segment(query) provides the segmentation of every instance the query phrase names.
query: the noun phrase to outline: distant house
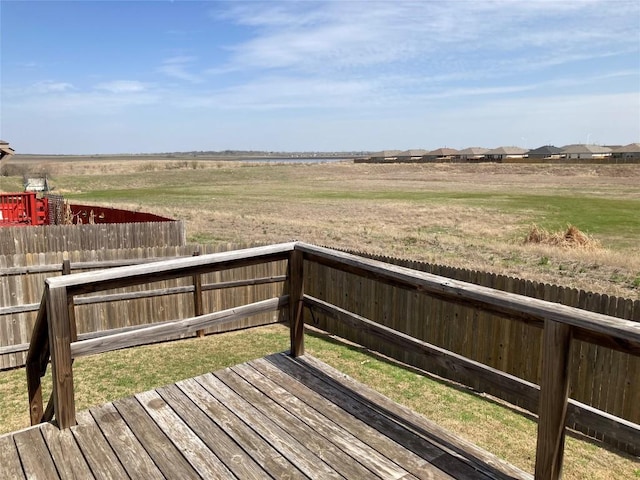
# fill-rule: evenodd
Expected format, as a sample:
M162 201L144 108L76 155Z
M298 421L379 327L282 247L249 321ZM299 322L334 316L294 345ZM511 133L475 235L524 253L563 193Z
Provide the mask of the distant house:
M370 162L386 162L395 161L401 152L400 150L384 150L379 152L373 153L370 158Z
M595 145L581 144L572 144L562 147L561 158L572 159L594 159L610 157L612 153L612 148Z
M494 161L501 162L508 159L520 159L524 158L528 150L519 147L513 146L504 146L489 150L485 153L485 157L490 161Z
M398 162L417 162L421 160L429 151L422 149L411 149L398 153L396 158Z
M459 151L455 149L445 147L432 150L425 154L423 158L428 161L434 161L438 162L447 161L452 161L459 158Z
M459 151L458 154L459 158L463 161L480 161L485 158L485 154L489 149L478 147L470 147Z
M640 160L640 143L633 143L631 144L613 149L612 153L612 157L618 159L623 159L627 160L632 159L636 159Z
M551 145L546 145L541 147L531 150L526 154L529 159L556 159L561 158L562 149Z

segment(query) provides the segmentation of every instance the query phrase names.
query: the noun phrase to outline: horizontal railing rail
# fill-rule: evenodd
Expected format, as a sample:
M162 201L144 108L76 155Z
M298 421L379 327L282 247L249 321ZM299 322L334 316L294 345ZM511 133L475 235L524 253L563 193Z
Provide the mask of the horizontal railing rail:
M190 257L92 272L81 273L48 279L29 351L27 373L32 410L32 421L42 410L39 379L48 358L47 350L50 346L53 383L53 405L57 422L62 429L75 424L72 364L72 357L132 346L144 342L156 341L176 332L201 330L205 326L227 321L235 315L250 315L263 309L282 309L288 311L291 335L291 354L295 356L304 354L303 308L324 313L365 331L386 342L393 343L430 358L446 368L465 370L471 375L481 375L501 388L518 392L531 410L538 412L538 439L536 455L536 479L558 479L561 473L567 416L581 416L582 421L606 424L620 419L597 417L578 403L569 401L569 351L573 340L577 339L633 355L640 355L640 324L545 301L496 290L299 242L222 253ZM384 326L304 292L304 266L308 261L428 296L500 315L512 321L521 321L543 329L541 386L535 385ZM80 339L75 332L74 306L78 295L280 260L288 260L286 280L282 295L276 298L209 314L203 314L128 331L113 332L103 337ZM638 442L638 425L618 421L619 435L627 441ZM204 287L194 282L193 291L197 292Z

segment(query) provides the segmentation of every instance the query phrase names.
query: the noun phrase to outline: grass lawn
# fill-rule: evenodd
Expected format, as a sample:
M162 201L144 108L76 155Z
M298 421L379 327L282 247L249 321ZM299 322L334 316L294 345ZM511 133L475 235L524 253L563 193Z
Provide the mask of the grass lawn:
M33 169L46 169L56 190L72 202L93 203L154 213L186 221L188 239L193 242L274 243L296 239L318 244L492 272L636 299L640 298L640 165L395 164L387 165L341 163L272 165L234 162L143 160L133 158L123 160L65 161L29 165ZM602 246L597 251L522 244L533 224L554 232L564 230L570 223L594 238ZM20 189L20 177L0 177L0 190Z

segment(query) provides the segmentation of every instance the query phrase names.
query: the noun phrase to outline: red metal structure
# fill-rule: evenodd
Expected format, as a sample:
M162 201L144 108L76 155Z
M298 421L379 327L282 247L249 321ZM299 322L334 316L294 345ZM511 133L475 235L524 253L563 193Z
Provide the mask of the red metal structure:
M26 226L49 225L49 211L47 198L37 198L36 192L26 192L22 193L0 193L0 226Z
M13 193L0 193L0 227L9 226L32 226L49 224L49 203L47 198L38 198L35 192ZM6 141L0 140L0 161L6 157L13 155L14 151Z

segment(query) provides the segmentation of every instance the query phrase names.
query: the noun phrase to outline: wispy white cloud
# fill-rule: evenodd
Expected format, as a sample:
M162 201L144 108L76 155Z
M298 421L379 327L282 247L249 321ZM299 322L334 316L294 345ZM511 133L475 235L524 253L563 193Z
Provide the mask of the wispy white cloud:
M146 91L149 88L143 83L138 81L130 80L116 80L102 83L96 85L95 88L99 90L104 90L113 93L137 93Z
M74 86L70 83L66 82L52 81L42 81L34 84L26 88L32 92L42 94L51 93L56 93L69 91L74 89Z
M301 78L270 76L272 77L261 77L257 80L207 92L197 92L180 95L168 100L173 106L189 108L211 108L222 110L247 109L251 110L317 108L347 108L367 98L373 99L375 91L375 82L350 80L344 81L328 81L324 79Z
M235 4L224 14L227 19L252 28L252 38L231 47L233 57L229 69L292 69L298 71L339 71L381 66L412 68L413 63L423 64L443 55L443 50L460 54L481 50L485 56L500 58L501 54L530 49L534 55L544 49L553 48L564 52L567 58L597 56L609 51L613 42L620 44L622 35L630 35L627 43L633 46L637 27L626 15L633 11L637 21L638 7L632 2L617 0L613 9L608 1L547 1L527 2L505 0L486 2L457 1L450 2L367 2L366 7L360 2L327 2L315 3L289 2L247 3ZM609 24L616 24L616 29L602 28L602 13L606 10Z
M192 56L175 56L164 60L158 70L169 77L180 80L192 83L199 83L203 82L203 78L198 74L189 72L188 68L195 62L196 58Z

